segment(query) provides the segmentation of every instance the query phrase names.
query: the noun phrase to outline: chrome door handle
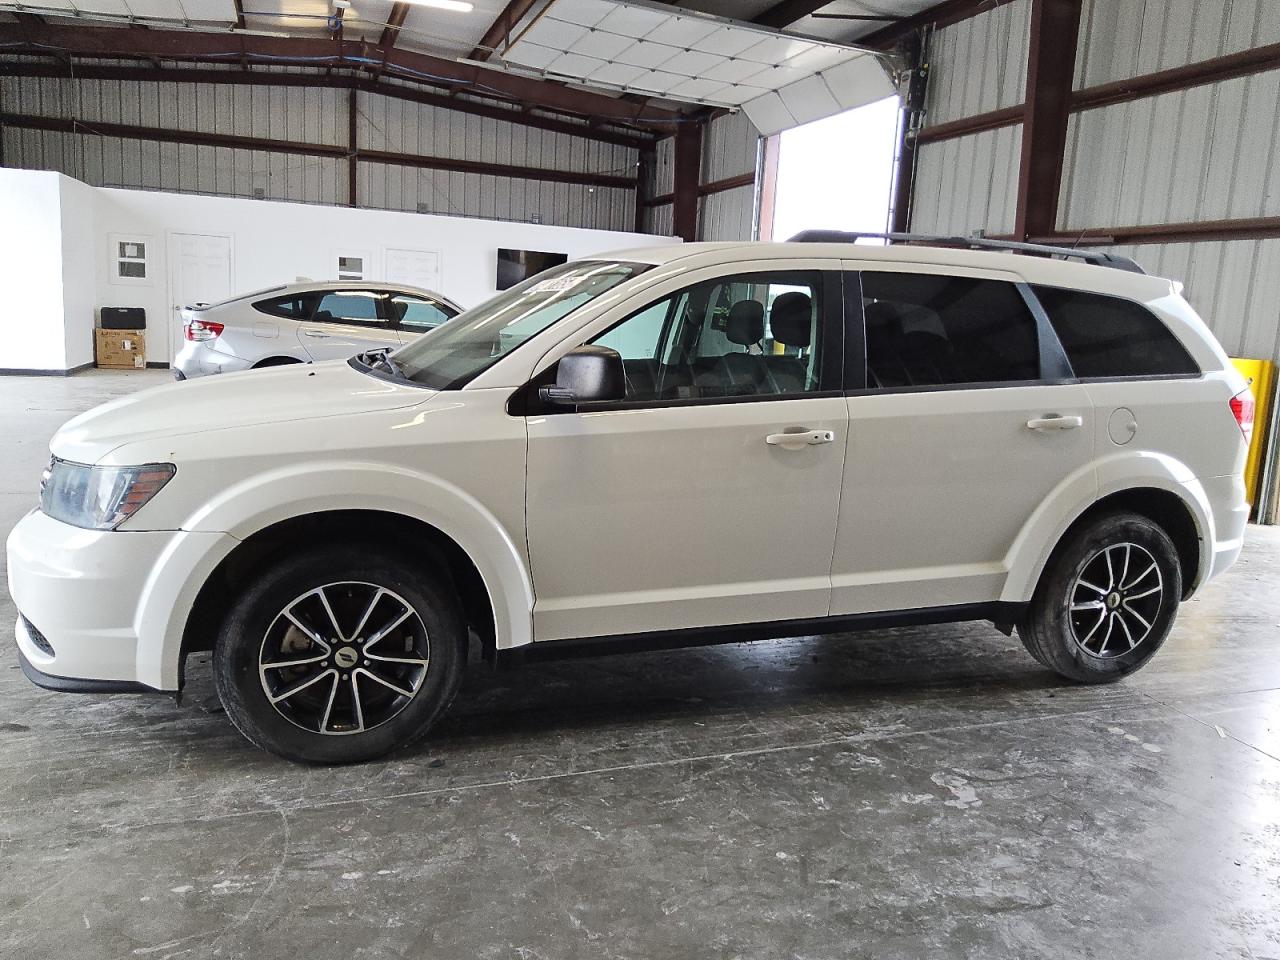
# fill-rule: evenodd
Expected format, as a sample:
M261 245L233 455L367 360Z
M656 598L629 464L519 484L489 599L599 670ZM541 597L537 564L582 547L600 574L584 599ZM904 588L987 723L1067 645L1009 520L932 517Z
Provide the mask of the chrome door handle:
M1059 431L1083 427L1083 417L1076 415L1067 416L1051 415L1040 418L1035 418L1027 421L1026 425L1029 429L1041 431Z
M320 331L312 330L304 330L304 335L311 338L324 339L331 338L332 335Z
M796 432L787 432L772 434L765 437L767 445L781 446L790 449L798 449L804 446L824 444L833 442L835 438L834 431L828 430L811 430Z

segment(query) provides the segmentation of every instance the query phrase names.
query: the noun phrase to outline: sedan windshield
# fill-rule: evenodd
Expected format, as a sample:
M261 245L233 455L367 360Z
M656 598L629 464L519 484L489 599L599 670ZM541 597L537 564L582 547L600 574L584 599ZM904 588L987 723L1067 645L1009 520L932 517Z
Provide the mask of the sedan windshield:
M422 335L392 355L396 369L406 378L435 389L457 389L557 321L621 283L651 268L650 264L610 261L577 261L547 270Z

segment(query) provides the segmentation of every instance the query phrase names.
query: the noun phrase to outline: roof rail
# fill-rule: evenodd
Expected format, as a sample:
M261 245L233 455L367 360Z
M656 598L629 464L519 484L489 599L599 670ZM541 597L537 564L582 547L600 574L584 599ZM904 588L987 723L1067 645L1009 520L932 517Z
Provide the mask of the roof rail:
M1105 252L1023 242L996 240L978 236L969 237L907 233L850 232L833 230L805 230L790 238L790 242L829 243L852 243L860 239L880 239L895 243L913 243L926 245L1015 252L1042 256L1081 260L1096 265L1109 267L1142 274L1147 272L1132 259Z

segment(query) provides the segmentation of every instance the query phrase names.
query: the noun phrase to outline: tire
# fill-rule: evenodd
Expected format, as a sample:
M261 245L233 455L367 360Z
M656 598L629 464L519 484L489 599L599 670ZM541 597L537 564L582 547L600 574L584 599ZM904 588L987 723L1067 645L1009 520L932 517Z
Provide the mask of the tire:
M256 362L251 369L259 369L303 363L303 361L290 357L270 357Z
M1141 668L1162 645L1171 629L1183 590L1181 569L1176 549L1163 528L1148 518L1134 513L1116 513L1098 517L1069 533L1053 554L1040 579L1028 609L1017 629L1027 651L1039 662L1064 677L1082 683L1111 683Z
M458 689L466 659L466 631L459 601L449 576L378 547L358 543L288 556L254 577L231 607L215 643L213 658L216 691L231 722L252 744L291 761L327 764L353 763L373 759L422 737L448 706Z

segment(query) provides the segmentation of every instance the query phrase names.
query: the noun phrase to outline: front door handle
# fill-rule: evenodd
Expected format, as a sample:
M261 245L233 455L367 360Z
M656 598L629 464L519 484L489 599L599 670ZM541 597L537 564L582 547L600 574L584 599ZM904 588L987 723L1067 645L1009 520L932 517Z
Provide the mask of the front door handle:
M780 446L786 449L800 449L805 446L829 443L833 442L835 438L834 430L810 430L797 432L787 432L771 434L765 438L768 445Z
M1077 415L1065 416L1055 414L1027 421L1026 425L1029 429L1041 431L1060 431L1083 427L1083 418Z
M326 339L331 338L331 335L320 331L307 329L309 330L304 330L304 335L311 338L322 339Z

